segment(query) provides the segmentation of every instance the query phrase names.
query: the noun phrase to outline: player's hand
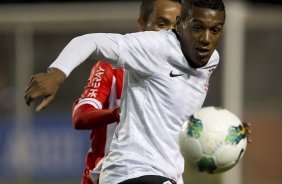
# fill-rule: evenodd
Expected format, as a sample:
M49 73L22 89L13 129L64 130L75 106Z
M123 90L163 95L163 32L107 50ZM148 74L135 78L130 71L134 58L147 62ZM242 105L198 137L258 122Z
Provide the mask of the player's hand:
M121 107L117 106L116 107L113 111L113 115L114 115L118 123L120 120L120 108Z
M66 78L65 74L61 71L57 69L53 68L47 73L42 73L34 74L31 78L25 90L25 94L24 96L26 104L29 106L31 102L37 98L42 97L44 98L41 102L36 108L36 111L39 112L46 108L48 105L54 98L60 86Z
M251 125L252 127L251 123L243 122L243 125L246 130L247 138L248 143L251 143L252 141L251 137L250 137L252 132L251 131Z

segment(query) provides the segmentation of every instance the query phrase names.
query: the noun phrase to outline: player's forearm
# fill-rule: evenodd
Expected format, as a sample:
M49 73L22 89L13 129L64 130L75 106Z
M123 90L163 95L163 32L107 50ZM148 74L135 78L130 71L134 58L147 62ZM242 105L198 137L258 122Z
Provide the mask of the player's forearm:
M86 104L85 104L76 109L73 115L73 124L75 129L82 130L94 129L100 126L105 126L105 125L119 121L119 116L118 114L119 110L118 108L112 109L102 109L102 110L94 108L93 106Z
M81 36L72 39L62 51L56 60L51 64L49 68L56 68L64 72L67 77L73 70L87 59L91 54L96 59L113 62L119 60L117 55L118 49L117 43L115 40L116 35L112 35L106 34L99 33L95 34L88 34Z
M58 57L50 66L50 68L57 68L64 72L67 77L71 72L71 71L79 65L90 56L93 51L95 51L96 47L95 44L90 44L90 41L85 39L84 36L80 36L71 40L68 44L62 51Z
M59 84L63 83L67 76L66 76L64 72L56 68L49 68L48 71L48 73L52 75L54 80Z

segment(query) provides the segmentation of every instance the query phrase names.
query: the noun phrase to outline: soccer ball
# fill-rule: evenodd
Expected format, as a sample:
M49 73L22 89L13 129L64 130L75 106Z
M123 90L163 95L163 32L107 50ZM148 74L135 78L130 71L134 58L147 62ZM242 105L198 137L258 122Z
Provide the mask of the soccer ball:
M211 106L209 107L204 107L192 115L190 119L185 122L179 134L179 143L181 152L185 160L185 163L188 164L200 172L206 172L211 174L216 173L220 173L228 170L235 166L240 160L244 154L247 144L246 131L242 123L238 117L226 109Z

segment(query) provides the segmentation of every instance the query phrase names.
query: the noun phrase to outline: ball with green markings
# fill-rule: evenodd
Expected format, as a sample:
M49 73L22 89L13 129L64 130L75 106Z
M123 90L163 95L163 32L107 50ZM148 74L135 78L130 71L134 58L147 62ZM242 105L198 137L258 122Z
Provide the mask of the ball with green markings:
M221 173L230 169L236 165L242 158L246 150L247 142L246 131L240 119L233 113L226 109L211 106L202 108L191 116L190 119L185 122L179 134L179 143L181 152L185 160L185 163L188 164L200 172L206 172L212 174L217 173Z

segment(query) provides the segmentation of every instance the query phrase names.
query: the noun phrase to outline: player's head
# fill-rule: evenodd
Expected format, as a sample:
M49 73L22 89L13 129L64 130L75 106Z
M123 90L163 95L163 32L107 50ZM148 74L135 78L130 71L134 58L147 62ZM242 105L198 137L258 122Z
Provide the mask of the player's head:
M191 66L195 68L200 67L206 65L216 47L217 44L221 37L223 32L223 28L225 20L225 8L224 3L220 0L183 0L182 5L181 15L177 19L177 26L176 26L183 53Z
M139 17L138 22L139 31L158 31L162 29L164 29L168 30L174 28L176 24L176 17L180 15L181 9L181 0L143 0L141 4Z

